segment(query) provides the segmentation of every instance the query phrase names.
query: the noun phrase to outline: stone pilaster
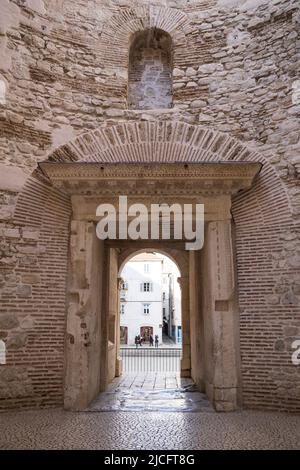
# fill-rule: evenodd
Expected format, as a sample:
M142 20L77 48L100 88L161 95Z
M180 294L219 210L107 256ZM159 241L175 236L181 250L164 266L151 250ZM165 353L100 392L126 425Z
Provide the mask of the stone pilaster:
M212 354L210 364L211 369L208 373L208 393L218 411L228 411L236 409L238 404L239 380L238 376L239 348L239 314L237 305L235 277L231 227L231 220L208 222L207 235L207 274L206 287L209 292L207 303L209 317L206 321L209 326L207 330L211 341Z
M101 242L96 237L95 227L93 223L81 221L72 221L71 226L70 253L70 276L68 290L68 299L65 352L66 356L66 369L64 399L65 409L84 409L99 392L100 380L101 311L101 295L99 283L99 274L98 263L102 262L99 255Z
M118 298L117 305L117 309L116 330L116 377L119 377L122 373L122 360L120 356L120 291L122 287L123 279L120 277L118 277L117 282Z
M185 277L179 277L178 280L181 290L181 305L182 327L182 349L181 372L181 377L190 377L191 371L191 354L190 331L190 316L189 293L189 277L187 276Z

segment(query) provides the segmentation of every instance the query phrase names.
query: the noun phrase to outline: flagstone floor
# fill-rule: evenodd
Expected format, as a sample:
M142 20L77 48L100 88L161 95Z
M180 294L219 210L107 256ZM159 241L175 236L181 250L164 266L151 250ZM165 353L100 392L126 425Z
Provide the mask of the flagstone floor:
M140 374L127 374L113 381L108 388L106 392L100 394L87 410L91 412L108 411L134 411L143 413L152 411L161 412L215 412L204 394L199 392L195 387L191 379L181 378L179 374L173 373L160 373Z

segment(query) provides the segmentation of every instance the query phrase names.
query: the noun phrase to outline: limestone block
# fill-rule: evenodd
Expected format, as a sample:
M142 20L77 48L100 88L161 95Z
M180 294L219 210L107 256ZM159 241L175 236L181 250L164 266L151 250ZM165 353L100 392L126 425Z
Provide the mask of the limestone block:
M52 134L52 144L53 148L56 148L60 146L65 144L73 139L75 136L74 130L72 126L68 125L63 125L58 128L54 129L53 133Z
M20 233L18 229L6 229L4 230L3 231L3 236L7 238L17 238L17 240L20 236Z
M17 245L17 249L19 253L26 254L40 254L45 252L47 247L43 246L29 245Z
M11 348L12 349L19 349L25 346L27 339L28 336L27 333L23 332L18 332L9 337L8 341L7 342L7 349Z
M39 274L35 274L29 273L27 274L23 274L22 277L22 283L24 284L28 284L32 285L33 284L37 284L41 282L41 278Z
M22 238L25 240L29 240L36 241L39 239L39 232L37 231L33 231L23 230L22 234Z
M8 398L27 396L31 395L33 392L32 384L27 371L24 367L15 367L4 365L0 368L0 398Z
M0 162L0 190L6 190L14 192L18 192L22 190L23 187L26 180L27 176L21 168L16 167L8 166ZM5 210L5 207L2 209Z
M9 330L19 326L19 322L17 316L14 314L9 313L5 314L1 313L3 314L0 314L0 329Z
M275 351L284 351L285 349L285 342L282 340L279 340L275 341L274 347Z
M20 327L23 329L32 329L34 326L34 318L29 315L24 318L20 320Z
M184 77L185 75L184 71L178 68L174 68L173 73L173 77L179 78L180 77Z
M275 305L279 304L280 300L280 297L278 295L272 294L266 297L266 303L270 304L271 305Z
M12 27L17 27L19 23L20 9L15 4L8 0L1 0L1 5L0 10L1 8L0 21L0 35L2 35L6 34L7 30L11 28Z
M264 4L268 4L268 0L218 0L217 6L225 8L227 9L236 8L242 10L240 11L245 11L255 9Z
M5 36L0 37L0 70L4 71L8 71L10 69L11 63L11 52L7 47L7 37Z
M298 335L299 331L299 328L294 326L289 326L284 328L284 334L287 336L294 336Z
M30 285L26 285L20 284L22 285L18 285L17 290L17 294L18 296L26 298L31 297L31 287Z
M46 13L44 2L41 0L26 0L25 3L28 8L38 13L42 14Z
M0 105L5 105L6 103L6 85L5 81L0 79Z
M0 363L1 365L6 364L6 346L3 340L0 339Z

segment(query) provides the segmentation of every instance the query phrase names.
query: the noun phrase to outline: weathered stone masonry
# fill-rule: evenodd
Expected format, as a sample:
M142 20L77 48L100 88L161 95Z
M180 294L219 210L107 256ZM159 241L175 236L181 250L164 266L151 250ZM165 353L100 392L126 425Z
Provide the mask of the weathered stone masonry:
M259 178L251 190L234 198L233 209L239 294L242 399L244 407L300 411L300 369L291 363L291 343L300 336L300 255L299 232L300 203L299 176L299 103L294 95L295 83L300 79L297 37L299 26L299 6L297 0L253 1L219 0L191 2L181 1L154 2L129 0L121 3L114 1L15 1L1 0L0 37L0 191L1 272L0 277L0 337L7 345L7 365L0 365L0 407L56 406L63 403L65 322L71 204L67 195L51 187L36 169L37 163L48 158L53 161L181 161L240 160L261 161L264 166ZM135 34L152 28L165 32L172 40L173 92L173 107L166 109L128 109L129 54L131 41Z

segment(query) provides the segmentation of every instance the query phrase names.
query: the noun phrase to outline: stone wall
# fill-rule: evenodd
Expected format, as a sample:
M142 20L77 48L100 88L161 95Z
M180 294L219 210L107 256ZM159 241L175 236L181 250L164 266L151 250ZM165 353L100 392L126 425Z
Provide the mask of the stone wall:
M297 46L297 33L299 26L299 4L297 0L202 0L196 1L86 0L0 0L1 13L0 26L0 202L1 262L0 285L0 335L7 343L7 364L0 366L0 394L2 406L61 405L63 392L63 357L65 318L65 297L70 202L60 193L51 189L40 177L27 178L54 149L86 131L130 121L172 121L203 125L236 137L261 154L271 166L282 184L264 188L252 197L260 205L268 193L268 201L274 200L274 214L283 207L276 207L278 191L285 194L289 203L285 210L289 220L274 220L271 237L261 239L256 230L254 235L245 215L241 215L237 239L241 316L241 341L244 405L252 407L296 409L299 398L299 369L290 363L292 341L299 336L300 201L299 178L299 60ZM173 108L162 110L127 110L127 85L130 37L139 31L150 28L162 29L171 36L173 47ZM271 221L263 209L259 219L262 228ZM244 202L242 198L235 202L236 214ZM67 157L71 160L75 157L69 149ZM280 227L275 237L275 226Z

